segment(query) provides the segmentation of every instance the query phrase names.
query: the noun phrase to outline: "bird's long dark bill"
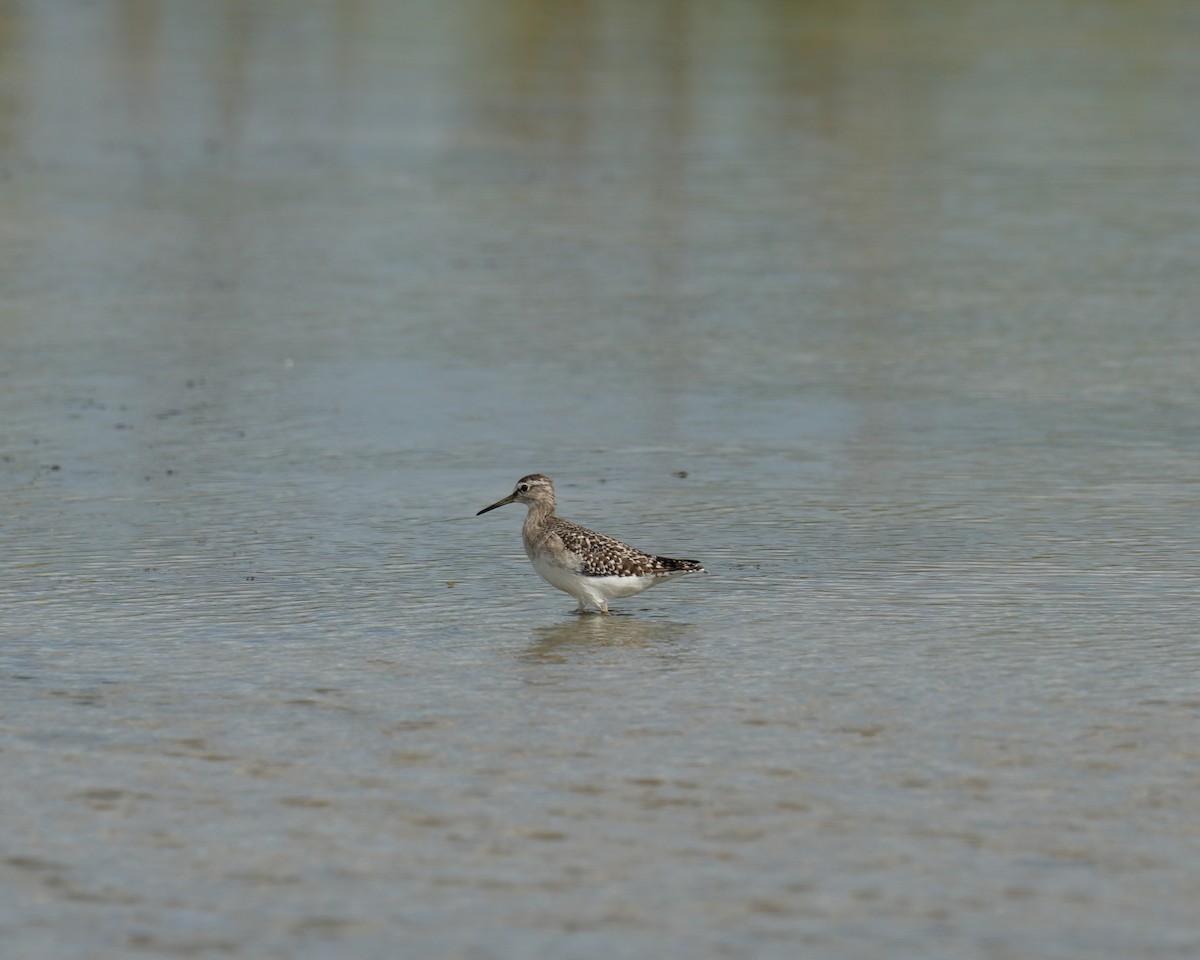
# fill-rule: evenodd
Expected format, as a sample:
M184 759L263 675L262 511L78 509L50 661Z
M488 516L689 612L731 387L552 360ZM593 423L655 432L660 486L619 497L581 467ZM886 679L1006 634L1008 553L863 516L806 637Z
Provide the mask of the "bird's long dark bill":
M476 515L478 516L505 505L514 502L516 498L516 492L503 499L479 511Z

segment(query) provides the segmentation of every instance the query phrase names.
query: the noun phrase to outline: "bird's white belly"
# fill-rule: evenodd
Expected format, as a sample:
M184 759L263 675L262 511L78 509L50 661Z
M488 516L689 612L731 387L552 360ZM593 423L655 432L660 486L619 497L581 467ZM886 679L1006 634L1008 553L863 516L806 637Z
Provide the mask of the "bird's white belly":
M585 586L601 598L605 600L616 599L631 596L639 593L666 578L647 576L592 576L585 578Z
M669 577L637 576L589 576L564 566L542 555L535 555L530 558L537 573L554 587L573 596L577 599L597 605L608 600L632 596Z

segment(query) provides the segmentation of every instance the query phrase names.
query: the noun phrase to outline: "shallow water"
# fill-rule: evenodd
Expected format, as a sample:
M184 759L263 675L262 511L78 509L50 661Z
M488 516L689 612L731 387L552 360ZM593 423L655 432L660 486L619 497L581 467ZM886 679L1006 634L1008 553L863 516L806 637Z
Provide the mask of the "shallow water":
M231 956L264 957L1191 957L1200 952L1200 654L1196 610L1200 532L1199 378L1200 20L1191 4L554 4L188 3L0 5L0 474L5 504L0 520L0 932L7 957ZM473 517L533 470L555 477L563 515L709 569L586 617L535 576L521 553L519 507Z

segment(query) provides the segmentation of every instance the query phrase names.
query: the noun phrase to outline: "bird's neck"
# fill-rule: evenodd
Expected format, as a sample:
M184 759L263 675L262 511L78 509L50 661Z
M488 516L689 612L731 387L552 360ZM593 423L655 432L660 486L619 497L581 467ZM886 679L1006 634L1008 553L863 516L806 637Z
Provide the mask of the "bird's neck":
M537 502L529 505L529 509L524 522L523 532L528 537L541 528L554 516L554 503Z

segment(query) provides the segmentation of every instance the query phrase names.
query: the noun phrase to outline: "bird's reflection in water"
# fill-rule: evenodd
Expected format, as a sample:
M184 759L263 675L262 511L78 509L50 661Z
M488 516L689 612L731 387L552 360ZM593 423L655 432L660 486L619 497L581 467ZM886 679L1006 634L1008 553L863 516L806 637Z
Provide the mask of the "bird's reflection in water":
M652 648L661 653L675 647L695 632L691 624L669 621L640 619L631 615L611 614L607 616L581 615L557 625L536 628L532 633L530 645L522 655L522 659L556 663L567 662L574 654L602 648L624 647L635 648Z

